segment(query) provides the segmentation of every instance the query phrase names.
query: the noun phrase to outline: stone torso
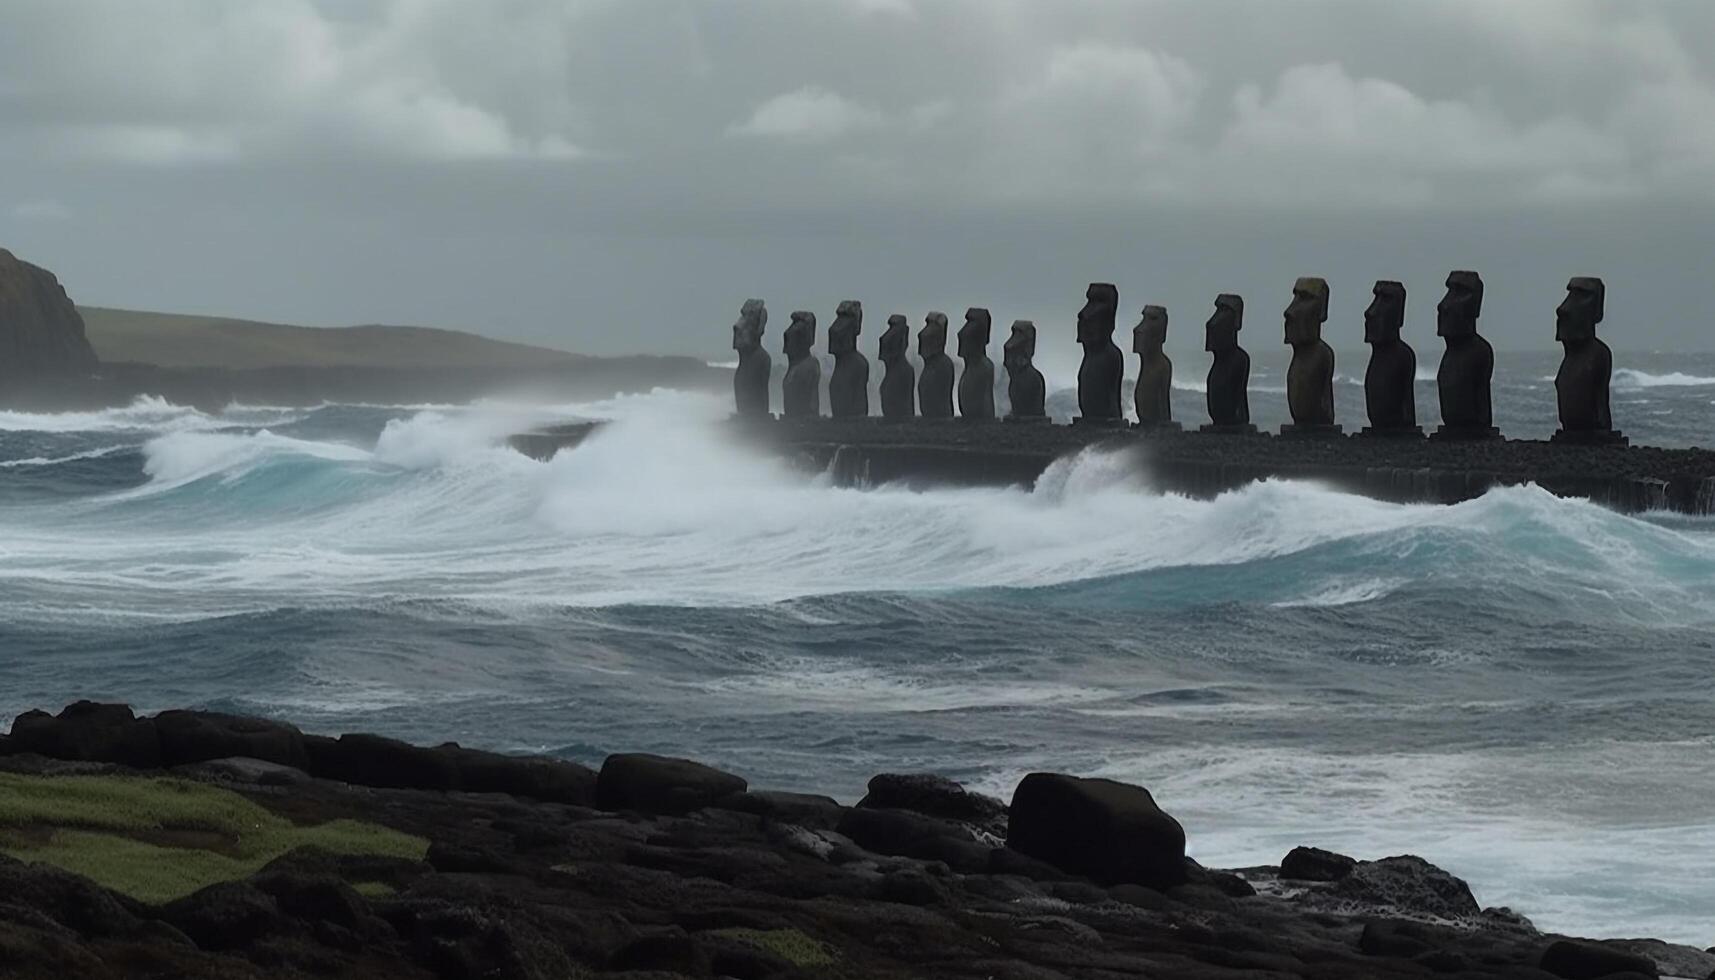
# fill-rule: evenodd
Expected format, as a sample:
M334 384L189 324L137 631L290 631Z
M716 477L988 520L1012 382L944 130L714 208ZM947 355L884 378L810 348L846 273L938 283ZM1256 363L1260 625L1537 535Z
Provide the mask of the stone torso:
M1451 427L1470 429L1487 429L1493 426L1490 392L1493 369L1493 353L1491 345L1482 336L1469 336L1450 342L1442 358L1437 374L1443 424Z
M1135 409L1140 423L1155 423L1171 421L1172 362L1164 353L1143 358L1140 364L1139 376L1134 394Z
M741 416L764 415L769 412L769 389L772 367L772 358L765 350L757 349L741 352L734 378L736 411Z
M1018 369L1008 369L1009 381L1008 388L1009 416L1022 418L1037 418L1045 416L1045 381L1040 371L1032 365L1026 365Z
M1215 353L1207 380L1207 403L1211 422L1217 425L1240 425L1250 422L1248 407L1248 381L1250 370L1249 353L1239 348Z
M1333 386L1335 358L1332 348L1324 341L1317 340L1312 343L1294 345L1292 358L1287 373L1287 391L1290 414L1295 424L1302 426L1320 426L1333 425L1335 416Z
M1569 344L1555 380L1559 417L1562 429L1569 431L1611 431L1612 427L1610 392L1612 368L1611 350L1600 339L1592 339L1576 345Z
M919 412L923 418L953 418L953 394L955 375L955 368L951 358L943 352L925 357L918 383Z
M819 360L813 355L807 354L790 361L783 383L783 413L786 417L799 418L820 416L821 411L820 399L821 367Z
M916 413L916 379L914 367L906 357L883 359L885 371L880 387L881 412L885 418L913 418Z
M830 377L829 394L831 413L837 417L866 417L869 413L869 386L870 366L867 358L856 350L835 354L835 366Z
M1111 342L1087 351L1080 368L1078 379L1079 406L1082 417L1095 419L1117 419L1122 416L1121 398L1124 364L1120 349Z
M1402 342L1378 344L1373 348L1365 377L1366 408L1370 426L1377 429L1408 429L1416 426L1415 403L1416 358L1412 347Z
M979 355L964 358L964 368L958 383L958 399L960 416L971 419L994 419L996 414L994 394L995 373L992 361L986 356Z

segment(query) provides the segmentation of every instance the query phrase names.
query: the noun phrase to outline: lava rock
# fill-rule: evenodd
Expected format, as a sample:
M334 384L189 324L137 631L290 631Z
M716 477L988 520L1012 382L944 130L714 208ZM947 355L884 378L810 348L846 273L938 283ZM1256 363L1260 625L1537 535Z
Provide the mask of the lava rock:
M1333 852L1311 847L1296 847L1282 859L1280 866L1280 878L1290 880L1324 882L1338 881L1348 876L1358 863L1355 859Z
M308 766L303 733L294 726L260 719L210 712L173 710L161 712L153 720L159 739L162 764L169 766L235 757L251 758L301 769Z
M934 774L879 774L869 781L867 795L856 805L860 808L905 810L945 819L964 822L1003 838L1007 830L1007 807L1001 800L972 792L952 780Z
M161 911L161 918L191 938L199 947L209 950L233 949L251 945L264 936L285 931L288 925L275 899L247 882L222 882L207 887L165 906Z
M1539 968L1566 980L1594 980L1619 974L1636 974L1653 978L1659 975L1655 962L1646 956L1598 943L1570 940L1561 940L1550 945L1543 955Z
M902 810L851 809L841 819L837 831L865 849L881 854L930 861L943 861L951 868L962 873L977 873L987 870L991 848L976 843L966 829L957 824Z
M746 792L749 786L743 778L688 760L640 753L611 755L604 762L596 782L596 805L605 811L634 810L652 814L681 815L712 805L726 797Z
M372 734L360 733L343 735L336 739L308 736L305 741L308 757L308 771L314 776L372 787L438 790L458 790L458 770L452 759L435 750Z
M31 711L18 716L12 724L11 741L14 751L34 753L60 760L102 762L145 768L158 768L162 763L161 748L155 724L150 720L137 718L129 706L122 704L104 704L84 700L67 706L55 717L40 711Z
M1089 779L1054 773L1031 773L1021 781L1011 802L1008 847L1108 885L1128 882L1169 888L1187 881L1184 831L1178 821L1160 809L1145 788L1106 779Z
M545 757L511 756L448 745L434 750L456 769L459 788L469 792L492 792L578 806L590 806L595 802L597 775L592 769L569 761Z
M1372 908L1385 914L1401 914L1432 917L1454 921L1473 918L1480 914L1480 907L1464 881L1418 857L1406 855L1357 864L1347 876L1334 883L1327 894L1348 903Z

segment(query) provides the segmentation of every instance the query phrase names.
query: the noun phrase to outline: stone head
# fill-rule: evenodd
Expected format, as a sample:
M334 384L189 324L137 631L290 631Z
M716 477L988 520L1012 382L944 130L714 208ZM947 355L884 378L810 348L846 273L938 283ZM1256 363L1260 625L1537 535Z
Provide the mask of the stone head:
M1472 271L1453 271L1447 278L1445 295L1438 305L1437 334L1443 337L1456 337L1471 336L1477 334L1477 320L1481 313L1484 286L1479 275Z
M862 323L862 306L858 301L843 301L837 308L834 321L830 326L828 338L829 353L834 354L852 353L856 351Z
M1157 305L1148 305L1143 308L1140 320L1133 332L1134 352L1141 354L1159 352L1165 343L1168 326L1168 313L1164 307Z
M1242 328L1244 304L1242 298L1235 294L1220 294L1215 302L1215 310L1206 324L1206 350L1212 352L1228 351L1239 348L1238 334Z
M1556 340L1562 342L1574 342L1587 341L1595 338L1597 324L1603 320L1605 301L1605 285L1601 279L1593 277L1575 277L1568 282L1567 295L1557 309L1556 324Z
M816 319L814 313L807 311L796 311L791 314L791 321L784 332L783 349L790 359L795 360L809 355L816 339Z
M1088 347L1111 343L1118 307L1118 291L1114 285L1105 283L1091 283L1087 289L1085 305L1078 315L1077 339L1079 343Z
M895 360L905 358L909 345L910 333L906 316L896 314L889 317L887 328L880 337L879 346L879 357L884 360Z
M1284 313L1285 329L1285 342L1290 345L1312 344L1320 340L1322 324L1326 321L1328 313L1329 289L1326 280L1318 277L1301 277L1294 283L1292 299Z
M767 313L763 299L749 299L742 304L739 318L733 326L733 349L745 353L753 352L760 349L767 321Z
M958 332L958 351L960 357L972 357L984 355L991 336L992 319L989 310L982 308L968 308L965 323Z
M1390 343L1399 340L1404 321L1406 294L1404 285L1398 281L1378 280L1373 287L1373 300L1364 313L1365 320L1364 341L1371 344Z
M1017 320L1013 324L1008 338L1003 345L1003 362L1007 368L1015 370L1024 368L1032 363L1036 347L1037 330L1033 322L1028 320Z
M930 312L926 317L924 326L919 333L919 355L923 357L944 354L947 340L948 320L945 314L940 312Z

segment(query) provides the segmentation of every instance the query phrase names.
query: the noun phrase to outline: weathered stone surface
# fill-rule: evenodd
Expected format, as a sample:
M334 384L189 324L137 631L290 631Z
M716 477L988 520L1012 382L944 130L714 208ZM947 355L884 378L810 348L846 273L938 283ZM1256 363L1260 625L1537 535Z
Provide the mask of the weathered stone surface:
M995 380L994 365L986 353L991 337L991 315L987 309L971 308L967 311L965 323L958 332L958 352L964 367L958 382L958 398L960 417L972 421L993 421L996 416L994 394Z
M1349 876L1358 863L1355 859L1323 849L1302 846L1295 848L1282 859L1280 866L1280 875L1282 879L1322 882L1333 882Z
M1446 281L1446 292L1437 309L1437 334L1445 339L1446 347L1437 374L1442 423L1436 434L1437 438L1459 440L1492 438L1499 435L1493 424L1491 393L1494 359L1492 346L1478 332L1484 289L1480 276L1474 271L1454 271Z
M1159 808L1145 788L1105 779L1088 779L1053 773L1031 773L1017 787L1010 807L1008 847L1107 885L1129 882L1165 888L1186 881L1184 830L1177 821Z
M247 757L301 769L309 766L303 735L295 726L253 718L211 712L172 710L155 715L154 724L159 740L162 764L170 766L231 757Z
M97 366L97 356L86 337L84 320L53 273L17 258L13 253L0 247L0 389L12 381L25 380L35 384L57 377L90 375Z
M861 332L863 312L859 301L846 301L839 304L834 322L829 329L829 351L836 361L829 383L829 399L832 416L845 418L861 418L869 415L869 361L858 349L858 338Z
M606 810L634 810L647 813L682 814L711 805L727 796L745 792L749 786L743 778L688 760L640 753L609 755L599 772L596 789L596 805Z
M1556 340L1564 345L1564 357L1555 379L1558 411L1561 427L1554 437L1556 441L1604 443L1621 443L1624 437L1613 427L1610 396L1612 352L1597 336L1595 330L1604 317L1605 287L1601 279L1590 277L1576 277L1569 281L1565 298L1557 310Z
M899 809L966 823L1001 838L1005 838L1007 825L1007 806L998 799L970 791L954 781L938 775L921 774L879 774L869 781L867 795L856 805L860 808Z
M1009 409L1006 418L1013 421L1045 420L1046 381L1033 362L1036 348L1037 332L1033 321L1019 320L1013 323L1009 336L1003 346L1003 363L1008 375L1008 391Z
M138 719L127 705L79 701L64 708L57 717L38 711L27 712L14 720L9 741L13 751L34 753L57 759L113 763L141 768L159 766L162 760L160 744L154 723L148 719Z
M1134 403L1139 425L1146 427L1155 427L1172 421L1172 363L1163 350L1168 331L1168 312L1163 306L1149 305L1143 308L1140 321L1133 330L1133 349L1140 357L1137 383L1134 392Z
M739 362L734 374L734 385L736 413L742 417L768 416L770 407L769 388L772 372L772 361L762 344L767 322L767 312L763 299L748 299L742 305L739 318L733 326L733 348L738 354Z
M1415 412L1416 357L1414 350L1401 338L1405 314L1406 291L1402 283L1380 279L1372 288L1373 298L1365 313L1364 340L1372 349L1365 377L1365 395L1369 426L1365 434L1379 436L1421 435Z
M1373 908L1393 910L1400 914L1424 916L1453 921L1475 918L1482 911L1465 881L1416 856L1406 855L1358 863L1348 874L1336 880L1328 894L1347 901L1358 902Z
M816 336L816 318L810 311L795 311L784 334L783 349L789 361L783 383L782 413L785 417L798 419L819 417L821 413L821 364L812 351Z
M1215 300L1215 310L1206 324L1206 350L1213 355L1211 367L1206 380L1206 397L1211 426L1220 429L1235 429L1249 426L1248 389L1251 361L1247 351L1240 345L1238 336L1243 326L1244 303L1241 297L1235 294L1222 294Z
M878 355L884 366L885 372L880 385L880 398L883 417L892 420L908 420L916 416L916 372L908 357L910 333L906 317L896 314L889 317L888 326L880 338Z
M1113 341L1119 301L1117 286L1106 283L1091 283L1087 288L1086 303L1078 315L1077 338L1084 351L1078 378L1079 419L1101 425L1118 423L1122 419L1121 394L1124 368L1123 355Z
M1655 962L1648 957L1604 944L1571 940L1560 940L1550 945L1544 952L1540 965L1541 969L1565 980L1596 980L1617 975L1635 975L1654 977L1660 975Z
M920 415L927 419L949 419L953 417L955 370L952 360L945 352L949 321L944 313L931 312L926 316L925 325L918 334L919 351L922 367L918 382L918 406Z
M1335 426L1334 388L1335 358L1333 349L1322 339L1321 331L1328 314L1329 288L1324 278L1304 277L1297 280L1293 289L1293 297L1285 312L1285 342L1293 351L1287 374L1287 397L1294 428L1298 430L1329 430Z

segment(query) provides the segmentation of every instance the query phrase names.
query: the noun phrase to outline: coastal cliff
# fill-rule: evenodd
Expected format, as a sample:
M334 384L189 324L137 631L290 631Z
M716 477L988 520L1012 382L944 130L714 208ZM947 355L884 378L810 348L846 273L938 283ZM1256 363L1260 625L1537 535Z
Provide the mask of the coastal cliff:
M11 252L0 247L0 396L21 382L37 386L90 375L97 367L97 356L87 338L83 318L53 273L18 258Z

